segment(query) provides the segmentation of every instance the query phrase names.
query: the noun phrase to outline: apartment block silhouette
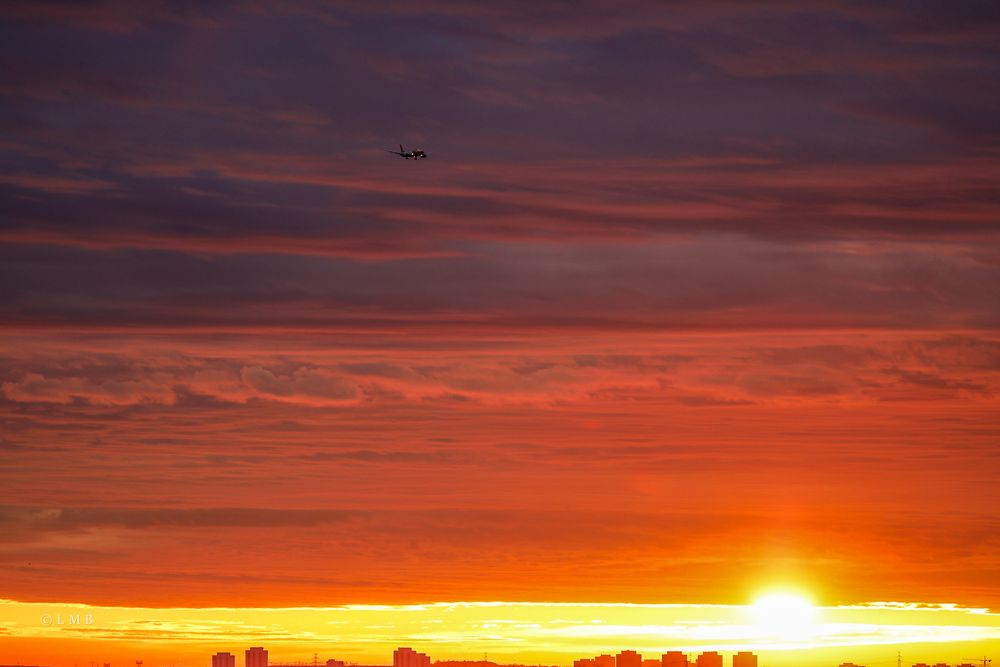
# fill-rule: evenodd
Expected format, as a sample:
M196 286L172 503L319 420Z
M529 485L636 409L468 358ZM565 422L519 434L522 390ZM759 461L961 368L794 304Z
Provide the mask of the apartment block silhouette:
M696 667L723 667L723 657L717 652L712 651L708 652L704 652L699 655L696 660Z
M624 650L617 654L615 661L615 667L642 667L642 656L634 650Z
M393 667L430 667L430 659L428 655L416 651L408 647L399 647L393 653Z
M251 647L245 651L245 667L268 667L268 651L261 647Z
M212 656L212 667L235 667L235 657L233 654L226 652L219 652Z
M686 654L679 651L670 651L661 655L661 663L662 667L687 667L688 661Z

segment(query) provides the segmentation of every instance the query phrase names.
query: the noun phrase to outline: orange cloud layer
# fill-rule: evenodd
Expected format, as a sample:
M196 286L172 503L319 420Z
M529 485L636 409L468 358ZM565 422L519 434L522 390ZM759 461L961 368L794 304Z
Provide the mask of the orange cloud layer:
M919 592L922 597L992 605L997 583L995 492L984 482L994 464L998 343L980 335L840 334L640 336L582 340L570 347L525 339L443 352L430 337L400 349L331 346L325 337L304 336L270 351L271 336L242 337L225 344L201 337L160 342L153 351L143 336L96 337L71 352L60 337L19 338L6 360L3 399L6 490L3 588L19 599L73 599L121 604L240 603L290 604L488 598L730 602L744 595L748 572L760 578L802 577L844 602ZM47 470L44 479L17 470Z

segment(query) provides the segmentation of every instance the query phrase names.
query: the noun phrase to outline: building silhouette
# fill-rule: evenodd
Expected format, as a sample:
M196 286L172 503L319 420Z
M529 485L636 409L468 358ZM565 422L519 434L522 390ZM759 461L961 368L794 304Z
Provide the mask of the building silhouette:
M699 654L696 661L696 667L723 667L723 657L717 652L712 651Z
M623 650L615 657L615 667L642 667L642 656L634 650Z
M687 667L688 661L686 654L679 651L669 651L661 656L661 663L662 667Z
M212 656L212 667L235 667L235 657L233 654L226 652L219 652Z
M720 653L713 651L702 652L695 660L689 660L687 655L680 651L669 651L661 655L660 659L643 659L641 654L633 650L623 650L615 656L604 654L591 658L582 658L574 660L573 667L723 667L723 657ZM732 667L758 667L758 656L752 652L742 651L732 655ZM393 667L408 667L404 665L396 665ZM925 665L916 666L912 667L929 667Z
M347 667L344 661L334 659L330 659L325 662L326 667Z
M245 651L245 667L268 667L268 651L261 647L251 647Z
M399 647L393 653L393 667L430 667L430 659L428 655L415 651L411 648L407 647Z

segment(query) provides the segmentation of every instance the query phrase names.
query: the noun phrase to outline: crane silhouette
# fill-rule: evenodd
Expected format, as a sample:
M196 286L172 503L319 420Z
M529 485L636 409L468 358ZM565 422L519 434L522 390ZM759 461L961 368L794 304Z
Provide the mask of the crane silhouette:
M971 661L982 663L982 667L988 667L992 661L990 658L982 657L984 658L965 658L961 659Z

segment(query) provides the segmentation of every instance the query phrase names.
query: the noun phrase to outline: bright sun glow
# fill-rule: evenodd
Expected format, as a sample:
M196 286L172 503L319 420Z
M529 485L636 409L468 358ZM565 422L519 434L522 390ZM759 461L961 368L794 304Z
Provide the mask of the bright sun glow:
M814 624L817 614L817 608L808 598L798 593L784 592L773 592L757 598L750 609L751 616L763 636L791 640L806 640L814 634Z

